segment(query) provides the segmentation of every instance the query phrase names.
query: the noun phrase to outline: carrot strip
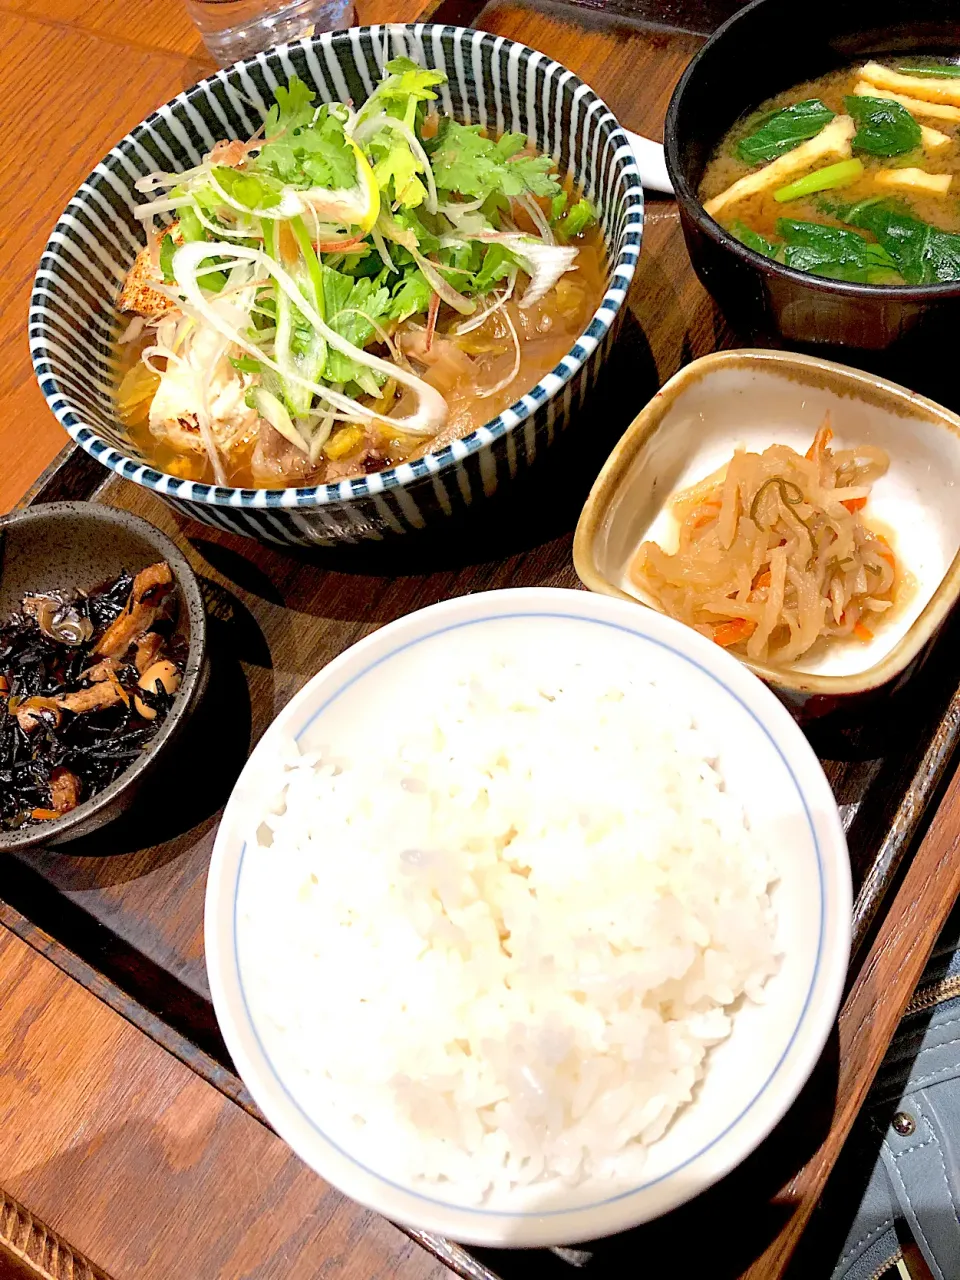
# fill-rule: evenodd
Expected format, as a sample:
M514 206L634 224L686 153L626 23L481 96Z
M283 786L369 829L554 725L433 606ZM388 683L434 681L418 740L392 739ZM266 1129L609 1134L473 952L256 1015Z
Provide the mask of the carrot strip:
M755 590L770 586L772 581L771 571L767 570L760 573L751 586Z
M441 299L439 295L435 291L432 295L428 310L425 341L423 346L428 353L431 350L433 342Z
M868 642L874 638L874 633L861 622L858 621L853 629L853 633L857 638L863 642Z
M867 499L865 497L847 500L841 503L849 512L854 513L863 509L866 505Z
M876 540L882 544L882 549L879 554L891 564L895 569L896 565L896 557L887 539L881 534L874 534Z
M690 528L697 529L702 527L712 521L717 519L722 503L719 499L706 499L701 505L693 510L687 518Z
M347 252L359 246L363 243L363 236L352 236L347 238L336 241L318 241L315 247L318 252L325 252L329 253L340 252Z
M722 647L727 647L749 638L756 629L756 623L750 619L735 619L730 621L718 624L713 628L713 641Z
M814 461L821 457L823 451L834 437L830 425L830 416L828 411L823 423L817 432L812 443L805 456L807 460Z
M31 817L37 820L51 820L64 816L57 811L51 809L37 808L31 811Z

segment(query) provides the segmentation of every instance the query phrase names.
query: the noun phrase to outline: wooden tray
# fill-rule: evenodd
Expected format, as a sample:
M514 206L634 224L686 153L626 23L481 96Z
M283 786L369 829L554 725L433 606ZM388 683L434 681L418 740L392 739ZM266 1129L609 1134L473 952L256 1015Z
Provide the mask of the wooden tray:
M657 387L688 359L735 342L688 267L673 201L651 200L641 261L623 334L582 424L516 489L443 533L317 556L280 551L187 521L150 493L119 480L70 445L22 503L89 498L139 513L174 537L201 576L210 616L211 681L177 754L143 792L135 813L65 853L27 852L0 863L0 920L251 1113L258 1114L230 1062L216 1025L206 980L202 932L205 874L220 810L251 748L279 710L313 673L350 644L389 620L444 598L498 587L541 584L577 588L571 558L572 528L593 478L614 441ZM916 845L960 733L960 686L954 660L957 625L941 638L904 697L884 705L873 719L814 731L811 737L835 790L848 836L856 890L854 933L858 949L881 919L900 868ZM621 0L613 17L576 6L471 5L470 0L446 0L434 18L467 22L535 45L575 69L598 90L628 127L657 137L670 91L706 28L736 6L724 2L654 6L652 0ZM705 1240L704 1264L693 1265L696 1243L684 1247L693 1274L736 1275L753 1254L736 1248L718 1261L713 1231L749 1216L804 1160L823 1127L831 1076L828 1068L756 1156L711 1193L659 1222L591 1248L587 1257L566 1251L523 1254L465 1249L435 1237L413 1233L422 1245L470 1280L570 1274L573 1265L596 1277L618 1276L629 1260L683 1232L685 1241ZM635 100L638 69L643 71L644 101Z

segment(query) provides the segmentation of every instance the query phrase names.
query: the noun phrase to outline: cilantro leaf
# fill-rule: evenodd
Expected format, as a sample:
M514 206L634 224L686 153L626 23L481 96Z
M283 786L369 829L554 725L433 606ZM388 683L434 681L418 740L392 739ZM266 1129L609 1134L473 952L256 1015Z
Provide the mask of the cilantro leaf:
M573 205L557 225L557 231L563 240L569 240L579 235L596 222L596 213L591 203L587 199L582 199Z
M419 178L420 164L407 142L402 139L383 149L384 153L372 168L380 190L388 192L392 182L394 199L407 208L414 208L422 204L427 194L426 187ZM382 148L371 148L378 151Z
M520 154L527 143L524 135L507 133L495 141L482 135L480 126L464 126L446 116L440 123L437 135L430 145L432 168L439 189L485 199L495 194L513 198L526 193L553 198L561 192L561 186L553 172L554 163L549 156Z
M406 112L411 98L414 102L433 101L437 96L433 91L433 87L445 83L447 78L443 72L424 68L409 58L397 57L386 64L385 70L387 74L364 105L363 114L369 115L374 107L402 116Z
M473 287L477 293L483 294L490 291L496 283L507 278L513 270L518 269L519 264L513 254L501 244L494 243L487 248L482 264L473 281Z
M484 254L484 246L480 241L470 240L463 245L442 249L438 255L441 266L452 268L451 280L455 287L460 289L468 275L473 276L480 268Z
M265 135L268 139L280 132L303 126L309 123L314 114L314 94L298 76L292 74L286 86L278 86L275 92L275 103L269 110L264 122Z
M404 230L412 232L416 238L419 251L425 255L431 254L439 248L440 240L437 234L428 228L423 219L415 212L407 208L401 208L394 211L391 220ZM400 255L402 261L402 256L406 251L397 245L393 256Z
M390 291L367 276L357 280L324 266L323 271L324 299L327 325L355 346L363 349L377 332L370 320L379 320L387 315L392 307ZM328 351L324 374L325 381L345 384L365 377L369 369L330 347Z
M406 274L400 284L395 287L389 311L389 317L397 322L401 322L411 316L428 310L433 292L431 287L418 269L414 269Z
M265 123L265 143L256 157L248 163L247 168L298 188L320 186L330 189L349 189L357 184L356 158L345 136L340 111L328 104L315 108L313 93L296 76L292 76L286 89L279 85L276 91L276 104L269 110Z

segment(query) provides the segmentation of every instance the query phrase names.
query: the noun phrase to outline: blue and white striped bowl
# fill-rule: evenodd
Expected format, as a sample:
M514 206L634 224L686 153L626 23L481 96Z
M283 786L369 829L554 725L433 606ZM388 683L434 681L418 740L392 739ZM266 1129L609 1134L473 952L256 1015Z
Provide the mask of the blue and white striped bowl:
M208 524L280 544L320 545L376 539L433 524L489 496L535 458L578 412L612 344L641 245L644 197L628 138L602 100L570 71L541 53L490 33L431 24L362 27L278 47L205 79L157 110L116 145L81 186L54 227L37 273L30 309L30 346L40 386L58 420L81 447L120 475L159 493L179 511ZM326 99L364 101L381 75L384 62L401 51L447 74L449 82L441 91L441 109L462 121L526 133L537 147L553 156L598 208L610 266L610 284L590 324L560 363L515 404L472 434L424 458L357 479L327 485L271 490L219 487L185 480L154 470L130 440L115 410L115 340L124 323L115 305L123 279L144 239L133 211L141 199L133 187L138 178L157 169L178 171L196 165L219 138L249 137L259 125L280 85L294 72Z

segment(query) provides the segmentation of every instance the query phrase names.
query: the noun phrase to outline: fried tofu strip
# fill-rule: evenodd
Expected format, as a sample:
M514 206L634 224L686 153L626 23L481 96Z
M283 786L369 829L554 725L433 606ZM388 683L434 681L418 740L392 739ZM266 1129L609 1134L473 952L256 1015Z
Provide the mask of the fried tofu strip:
M877 186L921 194L944 196L949 191L953 175L945 174L937 175L915 168L880 170L874 174L874 181Z
M952 144L952 140L948 135L927 126L921 126L921 144L924 151L935 155Z
M704 210L713 217L728 206L754 194L780 185L787 179L814 166L818 161L830 158L849 158L852 152L851 142L857 128L850 116L842 115L834 118L819 134L757 171L739 179L723 192L704 203Z
M124 611L111 623L98 643L95 653L100 658L117 658L125 655L131 644L149 630L156 618L159 603L172 585L172 572L166 562L159 562L139 572L134 579L130 597Z
M58 706L76 714L80 714L109 707L123 700L123 691L119 684L108 681L102 681L84 689L58 697L56 701Z
M960 106L960 80L950 78L916 77L897 72L875 62L868 62L860 71L861 78L883 89L906 94L930 102Z
M928 102L877 87L866 81L860 80L854 88L854 95L879 98L898 102L913 114L951 122L960 122L960 108L937 103Z

